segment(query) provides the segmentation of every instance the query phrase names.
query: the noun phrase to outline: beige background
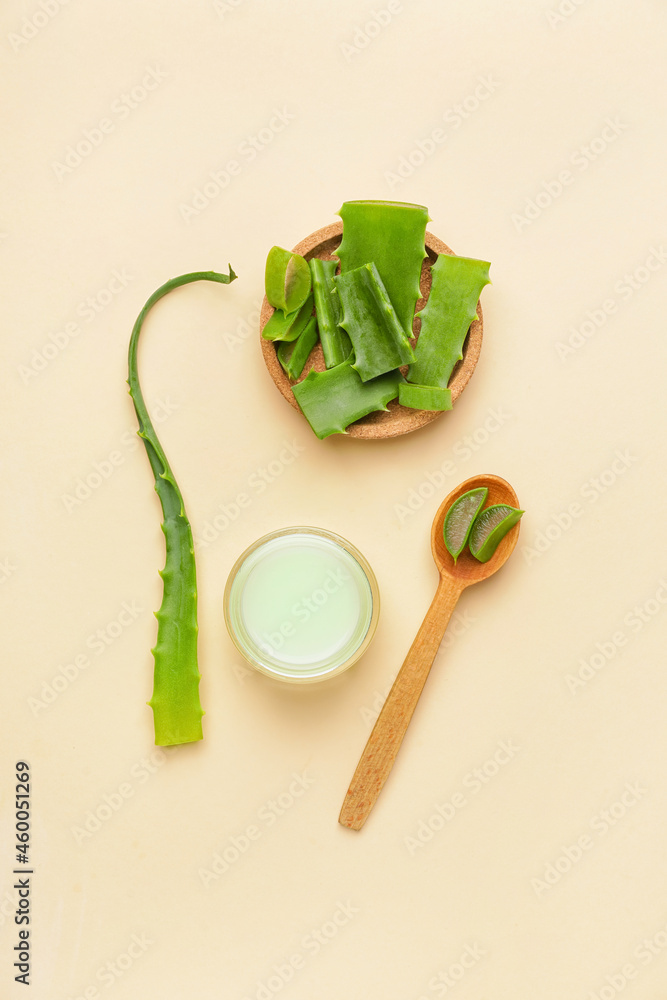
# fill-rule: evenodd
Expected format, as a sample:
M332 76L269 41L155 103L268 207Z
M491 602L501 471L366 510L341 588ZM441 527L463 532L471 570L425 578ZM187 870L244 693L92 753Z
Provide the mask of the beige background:
M3 303L3 705L0 995L10 1000L27 995L12 979L13 762L27 758L33 770L33 998L109 997L113 1000L267 1000L412 1000L450 995L463 1000L663 999L667 985L664 627L667 601L663 488L665 347L665 6L656 0L354 3L291 2L12 2L0 12L4 109L2 237ZM288 246L333 220L343 200L365 197L417 201L430 207L431 230L461 254L490 259L493 285L484 291L485 339L478 369L455 410L413 436L388 442L318 441L267 379L255 329L266 253L274 243ZM224 629L221 606L225 577L240 551L262 533L297 522L332 528L360 547L376 571L383 601L379 632L367 656L338 682L305 691L277 685L245 671ZM361 834L337 826L340 803L378 707L430 602L436 579L428 544L431 519L443 496L461 480L487 470L510 479L527 511L515 555L499 576L464 595L389 783ZM145 327L140 362L145 392L184 494L197 543L205 741L152 757L151 672L163 550L158 504L124 384L129 330L146 297L168 277L231 263L240 277L231 287L197 284L164 300ZM195 194L232 160L240 170L202 196ZM252 500L235 520L220 516L241 492ZM98 141L77 164L71 153L89 132ZM253 160L246 143L274 122ZM286 441L299 455L281 463Z

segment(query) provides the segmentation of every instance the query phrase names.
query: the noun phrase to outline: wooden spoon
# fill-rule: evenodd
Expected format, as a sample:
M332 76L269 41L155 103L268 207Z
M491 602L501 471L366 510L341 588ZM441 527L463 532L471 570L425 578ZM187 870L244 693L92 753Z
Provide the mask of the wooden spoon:
M513 551L518 538L519 524L515 525L501 541L491 559L485 563L478 562L466 548L455 563L444 543L443 528L445 516L452 503L466 491L487 486L489 491L486 506L501 503L519 507L517 496L511 486L502 478L487 474L470 478L453 490L441 504L432 525L431 542L433 556L440 578L436 594L379 715L354 774L340 813L339 822L344 826L357 830L363 826L391 770L457 601L465 588L488 578L502 566Z

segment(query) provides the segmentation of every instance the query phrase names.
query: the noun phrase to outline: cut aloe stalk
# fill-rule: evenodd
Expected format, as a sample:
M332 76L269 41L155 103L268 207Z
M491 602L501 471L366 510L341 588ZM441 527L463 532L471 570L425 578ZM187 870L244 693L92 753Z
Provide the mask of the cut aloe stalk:
M415 361L410 368L408 380L419 385L447 387L456 363L463 357L463 345L469 329L476 316L476 310L481 291L489 282L489 262L440 253L432 269L432 286L427 305L417 314L422 323L419 338L415 347Z
M525 511L503 504L499 504L487 508L478 515L473 524L469 537L469 547L472 554L479 562L487 562L494 553L500 541L520 519Z
M311 316L304 330L295 341L291 342L284 341L279 344L277 352L278 358L285 372L292 381L299 378L310 354L318 339L318 330L316 316Z
M385 287L374 263L370 263L333 278L341 306L340 325L347 331L354 350L353 366L364 382L414 361L414 353L388 296Z
M339 326L340 314L340 305L333 281L338 262L334 260L322 260L314 257L309 263L319 332L326 368L331 368L346 361L351 351L351 344L347 333Z
M445 518L443 530L445 544L455 563L466 545L474 522L485 502L488 495L488 488L483 487L471 490L465 493L454 502L449 509Z
M404 406L429 411L447 411L452 409L451 389L447 388L433 387L405 383L399 387L399 403Z

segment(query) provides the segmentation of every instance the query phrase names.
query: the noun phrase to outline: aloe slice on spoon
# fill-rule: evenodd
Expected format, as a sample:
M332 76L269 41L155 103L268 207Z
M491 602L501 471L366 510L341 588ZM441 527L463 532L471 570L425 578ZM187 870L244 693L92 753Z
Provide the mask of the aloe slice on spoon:
M525 511L503 504L499 504L487 508L478 515L472 526L469 537L469 547L472 554L479 562L486 562L491 558L501 540L520 519Z
M465 493L455 501L449 509L444 522L443 531L445 544L455 563L466 545L474 522L485 502L488 495L488 488L484 487L471 490Z

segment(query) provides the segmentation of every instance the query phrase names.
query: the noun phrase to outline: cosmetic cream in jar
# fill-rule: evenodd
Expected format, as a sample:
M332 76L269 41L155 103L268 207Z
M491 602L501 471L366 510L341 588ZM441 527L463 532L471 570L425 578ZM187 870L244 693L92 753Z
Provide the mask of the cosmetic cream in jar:
M263 674L293 682L312 682L330 678L350 667L368 647L376 628L379 612L379 592L373 571L359 551L343 538L326 530L309 527L289 527L264 536L248 548L235 563L227 582L224 598L225 621L231 638L243 656Z

